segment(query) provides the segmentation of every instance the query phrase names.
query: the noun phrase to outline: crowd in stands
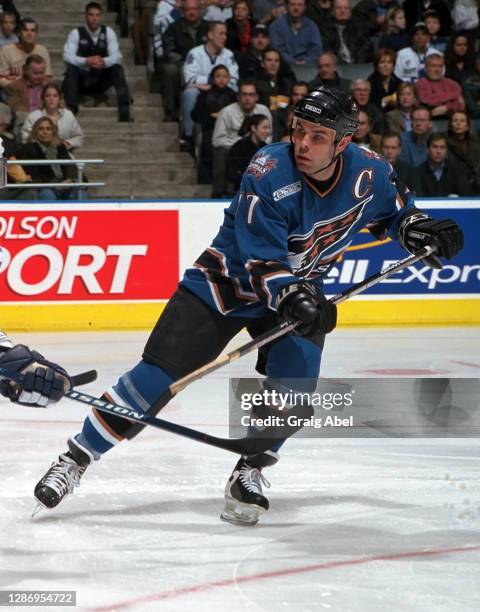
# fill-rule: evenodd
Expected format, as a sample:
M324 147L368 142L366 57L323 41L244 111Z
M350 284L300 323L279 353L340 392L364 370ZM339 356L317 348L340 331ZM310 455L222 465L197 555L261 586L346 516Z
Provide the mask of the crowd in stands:
M196 159L198 183L212 183L212 197L224 197L233 194L248 160L265 142L289 140L289 123L294 102L316 86L335 87L352 93L360 109L360 125L352 140L386 156L417 195L477 195L480 191L480 143L477 135L480 117L480 69L479 0L229 0L141 0L132 30L136 63L145 63L150 49L149 24L154 24L153 47L158 78L163 92L164 121L179 121L179 145ZM13 0L0 0L0 133L8 145L8 156L18 159L67 159L82 148L83 134L78 114L83 95L102 97L108 88L115 88L119 121L132 122L132 98L122 64L122 57L116 33L103 23L102 6L96 2L86 3L85 20L69 33L63 46L64 75L53 75L49 50L41 41L41 28L34 16L20 16ZM57 164L47 169L30 165L9 166L10 182L37 182L66 183L65 187L34 191L37 198L68 199L76 194L67 184L72 178L72 167ZM2 193L1 197L21 197L24 189Z
M150 10L154 26L156 68L164 97L165 121L180 121L180 145L197 159L198 182L213 183L212 197L230 196L238 186L238 180L250 157L264 142L289 140L289 117L297 96L319 86L334 87L353 93L360 110L360 125L352 140L386 156L418 196L477 195L480 191L480 159L477 121L480 117L480 69L479 2L475 0L325 0L166 0L145 2L141 3L140 16L132 29L138 64L146 61L146 44L142 29Z
M63 57L65 64L64 75L53 75L49 50L39 40L40 27L34 16L21 16L12 0L0 0L0 133L6 152L6 158L12 160L71 160L82 145L85 136L77 118L81 97L87 95L102 97L111 86L117 94L119 121L131 122L130 106L132 101L122 65L122 58L117 37L113 30L102 23L103 9L98 2L88 2L85 7L85 21L70 32L64 44ZM58 200L79 198L79 189L70 185L78 180L77 166L61 164L39 165L25 163L8 166L8 183L22 184L22 188L0 191L0 199L22 199ZM36 188L28 187L34 183L50 183L50 187Z

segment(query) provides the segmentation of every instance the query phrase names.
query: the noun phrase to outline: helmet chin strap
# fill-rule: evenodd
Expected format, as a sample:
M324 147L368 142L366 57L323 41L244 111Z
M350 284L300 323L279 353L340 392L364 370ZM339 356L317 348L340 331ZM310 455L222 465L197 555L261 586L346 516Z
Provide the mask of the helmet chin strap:
M327 169L328 168L338 160L339 154L340 153L336 154L337 145L339 144L334 141L334 147L333 154L331 158L330 162L321 168L318 169L311 173L310 174L310 175L314 175Z

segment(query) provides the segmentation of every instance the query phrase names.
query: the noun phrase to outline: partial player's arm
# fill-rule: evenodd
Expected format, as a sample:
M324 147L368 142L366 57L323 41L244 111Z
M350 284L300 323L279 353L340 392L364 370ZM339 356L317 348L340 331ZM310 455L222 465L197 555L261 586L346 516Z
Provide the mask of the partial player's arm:
M4 333L0 331L0 394L14 402L26 405L44 407L48 404L59 401L73 386L71 378L65 370L58 365L45 359L41 354L23 345L13 346L10 340Z

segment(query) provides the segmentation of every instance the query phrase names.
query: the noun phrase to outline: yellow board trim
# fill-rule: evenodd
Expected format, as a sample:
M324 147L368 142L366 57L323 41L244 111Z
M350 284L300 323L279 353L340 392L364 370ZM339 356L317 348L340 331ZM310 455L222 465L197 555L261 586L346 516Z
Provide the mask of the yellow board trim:
M152 328L165 306L165 302L145 303L133 303L46 304L0 304L2 328L9 331L84 331L148 329ZM366 300L346 302L339 307L339 326L363 325L397 326L404 325L480 325L480 299L469 299L413 300Z

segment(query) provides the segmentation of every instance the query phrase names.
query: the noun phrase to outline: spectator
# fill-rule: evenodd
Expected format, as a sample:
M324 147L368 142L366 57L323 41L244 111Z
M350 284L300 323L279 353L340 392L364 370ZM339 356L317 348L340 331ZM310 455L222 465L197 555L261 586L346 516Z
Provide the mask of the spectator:
M313 21L317 26L321 33L324 22L329 19L331 15L332 5L332 0L307 0L307 5L305 15Z
M371 61L373 56L373 45L368 36L368 33L358 26L352 18L352 14L350 4L350 0L333 0L331 17L325 20L321 33L327 49L333 51L341 64L362 63L367 63Z
M263 53L262 65L263 71L256 80L257 91L260 103L265 105L273 112L281 108L287 107L289 103L289 95L292 84L291 80L285 78L280 75L280 53L275 49L266 49Z
M209 78L212 68L221 64L228 68L230 76L229 86L233 89L237 90L238 67L231 51L225 48L227 33L226 24L219 22L210 22L208 31L206 44L195 47L188 52L183 69L185 88L181 94L181 109L183 124L183 149L192 152L193 123L191 118L191 114L200 91L210 89Z
M331 51L326 51L320 55L317 61L318 69L317 76L308 85L310 90L323 86L329 88L336 88L346 92L349 92L350 83L349 81L340 77L337 70L337 59L335 54Z
M419 79L416 83L417 96L420 103L428 107L433 118L441 118L446 116L449 111L460 110L465 108L461 87L457 82L443 76L445 64L443 55L432 54L426 60L425 66L426 72L426 76Z
M227 160L227 175L228 187L232 195L239 189L243 174L253 156L261 147L265 146L270 135L271 129L269 120L267 116L260 114L254 114L246 118L239 132L241 139L236 142L231 148L228 153Z
M387 10L397 5L396 4L395 0L361 0L353 7L352 16L354 21L362 31L366 32L369 37L373 37L379 34L385 22Z
M262 71L262 65L263 53L266 49L271 47L269 34L266 26L262 24L256 24L252 31L250 47L243 53L239 55L238 59L239 71L239 76L241 80L250 79L258 79ZM295 75L287 62L281 56L279 76L285 78L291 81L295 81Z
M5 46L0 49L0 86L5 87L14 80L22 77L22 69L28 57L34 55L42 57L44 59L46 67L45 74L45 82L51 80L52 74L50 56L48 51L45 46L37 43L38 31L38 25L36 21L30 17L26 17L20 21L19 42L14 44L10 44Z
M190 50L206 42L209 27L209 23L202 18L200 0L183 0L182 7L182 17L167 27L163 40L163 60L160 66L162 81L163 104L165 113L163 121L177 121L181 86L181 78L183 67L186 57Z
M427 143L428 152L427 160L422 163L416 170L416 190L417 196L424 197L447 197L451 195L455 195L462 196L471 195L469 188L468 181L459 168L447 158L447 144L446 137L442 134L434 133L429 136Z
M460 168L462 175L467 177L469 185L469 192L476 195L480 190L480 142L477 135L472 134L470 120L468 115L464 110L452 112L448 124L447 137L448 157Z
M318 57L323 51L323 45L319 30L313 21L305 16L306 4L306 0L288 0L287 5L287 14L277 17L272 23L269 28L270 35L273 47L279 51L283 57L290 65L297 64L315 64Z
M28 188L28 182L31 182L31 177L27 175L22 165L7 165L7 172L8 184L25 184L25 189L0 189L0 200L37 200L37 195L35 189ZM16 160L18 154L19 146L13 134L7 131L8 126L11 122L11 110L5 105L0 102L0 136L4 149L4 157L8 160Z
M463 88L467 109L470 117L476 119L480 118L480 56L478 56L475 61L475 72L466 78L463 84Z
M11 44L15 44L19 42L19 39L15 32L17 25L16 18L13 12L3 12L0 16L0 48L6 45Z
M397 55L397 59L394 72L397 77L403 81L414 82L424 75L425 61L426 57L433 53L438 54L437 50L430 46L430 35L424 23L417 23L413 30L411 41L411 46L400 50Z
M355 79L351 85L351 92L358 105L359 109L363 111L368 115L371 130L370 139L371 137L375 149L378 150L380 142L380 135L384 130L384 116L380 108L371 102L370 98L371 92L371 86L369 81L362 79Z
M398 176L408 188L413 189L415 184L415 172L413 167L406 162L399 158L401 151L401 143L400 134L393 132L387 132L381 135L380 151L383 156L389 161Z
M376 150L376 143L372 141L371 137L370 120L366 112L360 109L359 114L359 124L357 128L352 137L352 142L358 145L366 147L373 150Z
M273 141L276 142L285 140L290 141L290 129L293 109L298 100L304 97L311 90L305 81L297 81L292 84L290 95L288 107L279 109L276 113L275 120L273 126Z
M375 53L374 60L375 71L368 77L371 87L370 101L385 112L394 108L397 100L397 89L401 82L399 78L394 75L394 70L396 58L396 53L390 49L380 49Z
M83 143L84 137L81 127L76 118L70 110L64 108L62 92L58 85L51 83L43 86L41 97L41 108L27 115L22 127L22 142L26 143L29 139L32 128L38 119L44 116L49 117L57 127L59 137L61 142L67 150L71 151L80 147Z
M260 24L268 25L278 17L287 14L286 0L254 0L254 21Z
M430 46L436 49L440 53L444 54L447 46L448 37L440 34L441 26L440 19L437 13L433 11L427 11L425 14L424 21L430 35Z
M430 135L432 128L432 123L429 109L425 107L419 106L412 111L412 129L401 134L401 148L400 159L408 163L413 167L417 166L426 161L428 155L427 148L427 141Z
M475 72L475 61L474 48L465 32L459 32L451 37L448 43L445 55L445 65L446 69L445 76L456 81L462 85L465 80Z
M216 198L225 196L228 192L226 185L226 170L225 165L228 152L235 142L240 139L238 132L247 116L255 114L263 114L267 116L272 126L272 119L269 109L265 106L258 103L258 97L255 82L251 81L244 81L240 86L238 97L238 101L222 109L219 114L214 129L212 141L213 145L213 176L212 197Z
M425 21L425 13L428 11L433 11L440 17L440 21L442 25L441 34L448 36L451 30L452 22L450 11L447 4L444 0L405 0L402 5L405 12L407 23L407 29L412 29L416 23Z
M147 63L148 49L150 42L149 30L151 17L155 12L159 4L158 0L139 0L138 5L138 14L131 28L131 35L134 48L134 58L136 64L143 65ZM154 44L159 40L155 37ZM155 31L155 22L154 29Z
M414 108L417 104L417 98L414 84L410 83L402 83L398 86L397 95L397 106L394 110L390 111L386 114L386 126L388 130L400 134L403 132L411 130L412 127L411 114Z
M17 158L24 160L54 160L71 159L66 147L60 142L56 125L49 117L42 117L33 124L29 142L23 146ZM38 189L38 200L77 199L78 189L67 186L76 180L77 171L74 165L61 165L53 163L50 165L24 165L25 171L31 176L33 183L65 183L65 187L46 187Z
M17 9L16 8L13 0L0 0L0 13L10 12L14 14L17 23L20 21L21 17Z
M232 0L206 0L205 4L207 8L204 14L204 20L211 22L220 22L225 23L228 19L232 18L233 13L232 8Z
M394 51L399 51L399 50L410 46L410 37L406 29L406 20L404 11L401 6L396 5L388 9L382 29L382 34L377 47L391 49Z
M226 47L232 51L236 59L239 55L247 50L250 44L252 32L254 25L250 12L249 0L234 0L233 7L233 17L226 21L227 29L227 40Z
M130 104L131 100L123 68L121 64L122 58L117 37L111 28L102 24L102 6L96 2L89 2L85 9L85 25L73 29L69 34L64 48L63 57L67 65L63 85L63 89L67 106L74 114L78 114L80 93L97 95L105 93L112 85L115 89L118 102L118 113L119 121L126 122L131 121L130 110Z
M166 31L171 24L177 22L182 16L181 10L182 4L182 0L160 0L153 18L153 41L155 56L158 60L164 56L164 36Z
M228 70L224 65L219 65L212 70L211 77L212 85L210 89L201 91L198 97L194 108L192 112L192 120L201 126L202 138L201 136L200 154L197 167L197 182L200 184L208 184L212 182L212 137L216 119L221 109L235 102L237 98L237 93L228 86L230 75Z
M23 69L23 75L21 79L13 81L5 88L5 92L7 104L16 113L16 126L20 129L27 115L41 107L41 102L42 86L45 80L46 66L45 61L42 56L32 55L28 57Z

